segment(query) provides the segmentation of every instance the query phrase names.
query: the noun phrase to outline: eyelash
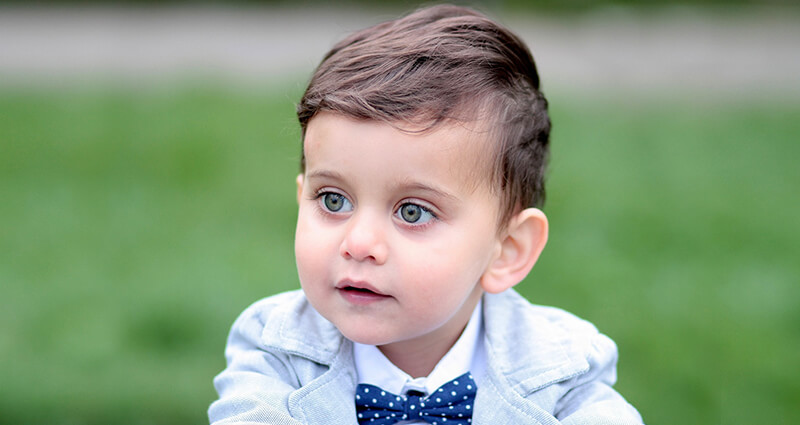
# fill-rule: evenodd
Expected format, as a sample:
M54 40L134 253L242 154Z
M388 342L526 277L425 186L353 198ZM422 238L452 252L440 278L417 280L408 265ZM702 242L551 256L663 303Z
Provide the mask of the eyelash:
M392 215L396 217L399 215L402 215L402 208L408 205L412 205L420 209L424 213L430 214L430 219L422 223L418 224L415 222L409 222L405 220L401 217L397 217L403 222L404 225L417 229L421 229L426 227L439 219L437 215L431 209L417 203L411 202L402 202Z
M352 203L348 197L338 192L333 191L326 189L321 189L315 193L314 200L316 200L319 208L323 213L332 215L341 213L337 210L333 210L329 208L325 205L325 201L324 197L327 195L335 195L340 197L346 201L352 209Z
M432 209L418 203L406 201L400 204L394 211L392 215L393 217L397 217L406 227L417 229L422 229L427 227L433 223L439 220L438 216ZM332 210L323 204L325 203L324 197L327 195L334 195L339 196L346 200L352 208L352 203L348 197L338 192L327 189L320 189L315 194L313 199L317 201L318 208L325 214L332 215L340 214L338 210ZM415 224L415 222L410 222L406 221L401 217L397 216L403 214L400 212L402 208L410 205L419 208L423 214L429 214L431 219L419 224Z

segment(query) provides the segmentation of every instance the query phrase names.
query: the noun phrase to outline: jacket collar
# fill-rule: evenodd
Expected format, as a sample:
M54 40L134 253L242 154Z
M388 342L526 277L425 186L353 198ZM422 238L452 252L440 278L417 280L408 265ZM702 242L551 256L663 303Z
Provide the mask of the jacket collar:
M519 423L545 425L561 424L550 413L528 398L535 391L549 385L583 373L589 369L588 362L571 347L567 332L554 323L548 315L559 310L542 307L531 307L528 301L510 289L500 294L485 294L484 299L484 324L486 328L487 376L480 384L473 418L475 423Z
M530 308L529 302L512 289L499 294L485 294L483 304L486 347L489 373L523 397L550 384L568 379L586 372L589 368L589 364L576 348L572 346L569 333L549 319L546 313L559 311L553 308L539 307L536 311ZM337 360L342 361L342 353L352 358L352 343L343 337L333 324L321 316L308 302L300 290L289 293L266 319L262 339L264 345L276 350L307 358L315 362L330 366Z
M589 369L588 363L572 345L568 333L547 316L549 312L558 317L558 310L540 307L534 310L527 301L512 289L500 294L484 296L483 310L486 335L485 344L488 362L488 377L479 389L474 419L476 423L525 423L545 425L558 425L558 420L525 398L533 392L550 384L582 374ZM292 394L288 401L290 412L310 424L351 423L355 421L355 409L343 409L339 407L350 405L355 387L355 374L353 362L353 346L335 327L312 308L300 290L276 296L277 307L264 319L263 345L272 349L301 357L331 367L326 373Z
M284 294L287 300L280 300L279 304L265 320L264 329L262 333L262 342L265 346L278 351L307 358L315 362L330 366L340 352L350 344L333 324L319 314L310 304L301 291L297 290Z

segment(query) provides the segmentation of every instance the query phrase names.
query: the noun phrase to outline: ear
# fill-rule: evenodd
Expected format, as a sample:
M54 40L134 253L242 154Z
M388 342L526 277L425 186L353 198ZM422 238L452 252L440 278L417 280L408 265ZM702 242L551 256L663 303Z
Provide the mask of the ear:
M302 197L304 179L304 175L305 174L301 173L297 176L296 180L297 188L297 201L299 204Z
M528 208L513 216L500 243L498 252L486 271L481 278L481 285L484 291L491 293L499 293L514 286L525 278L534 266L547 241L548 233L548 220L541 210L534 208Z

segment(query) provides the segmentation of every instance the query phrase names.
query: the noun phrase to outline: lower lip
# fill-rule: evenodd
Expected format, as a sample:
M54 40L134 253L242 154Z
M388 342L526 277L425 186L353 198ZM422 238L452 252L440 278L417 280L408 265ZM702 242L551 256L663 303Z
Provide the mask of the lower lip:
M378 293L360 291L343 289L338 289L340 295L347 301L352 304L359 305L367 305L392 298L390 296L377 294Z

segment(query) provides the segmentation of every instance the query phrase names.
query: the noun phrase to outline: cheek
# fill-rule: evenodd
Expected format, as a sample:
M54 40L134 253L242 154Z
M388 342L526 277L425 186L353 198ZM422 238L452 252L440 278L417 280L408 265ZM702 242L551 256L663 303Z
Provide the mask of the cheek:
M302 285L304 285L314 278L321 271L324 261L325 256L321 255L325 239L324 234L311 226L309 222L303 215L301 210L298 220L295 236L295 256L298 273Z
M429 280L438 279L447 282L466 280L465 285L470 285L477 282L487 265L493 245L493 239L488 235L467 230L452 234L447 240L426 244L425 248L415 252L413 261L409 264L418 264L416 270L423 276L430 276Z
M430 308L444 307L452 302L456 303L473 289L478 282L483 268L476 259L463 249L449 249L420 252L410 258L407 266L402 268L402 281L413 283L407 287L413 289L414 295L424 304Z

